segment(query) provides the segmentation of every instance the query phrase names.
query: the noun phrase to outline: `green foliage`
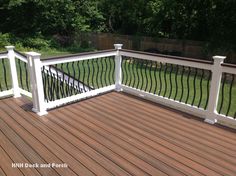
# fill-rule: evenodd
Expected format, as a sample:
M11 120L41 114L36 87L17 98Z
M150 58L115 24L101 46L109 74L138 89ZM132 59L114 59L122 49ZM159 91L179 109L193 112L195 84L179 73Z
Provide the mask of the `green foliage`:
M32 36L30 40L21 42L23 46L30 44L37 48L47 48L51 43L38 38L38 34L45 36L59 35L74 36L76 33L93 31L100 32L109 32L134 35L144 35L148 36L181 39L200 40L208 42L207 50L220 50L229 51L236 50L236 15L235 11L236 7L236 0L203 0L205 1L197 0L121 0L117 1L111 0L24 0L2 0L0 10L0 32L13 34L21 38L25 38L25 35Z

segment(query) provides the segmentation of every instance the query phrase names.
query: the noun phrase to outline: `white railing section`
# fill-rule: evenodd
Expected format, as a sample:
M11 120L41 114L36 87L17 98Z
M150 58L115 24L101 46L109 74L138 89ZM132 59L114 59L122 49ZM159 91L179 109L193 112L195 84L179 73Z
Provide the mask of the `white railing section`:
M0 59L8 59L9 61L10 66L11 78L12 88L8 90L1 92L0 93L0 97L10 96L12 95L15 97L19 97L22 95L20 94L25 95L29 97L32 97L32 94L26 90L23 89L19 87L18 76L20 75L17 75L16 59L19 59L24 62L27 63L27 58L23 55L14 50L14 46L6 46L7 52L3 54L0 54Z
M83 54L83 53L79 55L71 55L67 57L60 57L49 59L41 60L40 58L40 54L34 52L30 52L26 53L29 65L31 83L33 99L33 111L37 113L38 115L42 115L47 114L47 110L53 108L75 101L97 95L101 93L104 93L115 89L115 85L111 85L87 92L67 97L52 101L46 102L45 100L43 86L42 74L41 71L42 67L49 69L48 66L53 65L72 62L92 59L105 57L114 56L117 54L117 50L109 50L105 51L94 52ZM64 80L67 84L68 84L68 81ZM73 80L68 78L69 81L70 79L73 83ZM63 78L66 79L66 77ZM52 72L54 71L53 69ZM76 83L75 81L74 84Z
M134 52L127 50L121 50L120 55L122 56L141 59L156 61L164 63L174 64L184 66L208 70L212 71L212 76L210 88L210 92L208 104L206 110L187 104L171 99L161 96L150 93L134 88L125 85L121 85L121 90L130 94L141 97L145 99L171 107L194 115L205 119L206 122L213 124L217 122L217 120L228 122L232 124L236 124L236 120L232 117L227 116L220 114L219 115L217 111L218 99L220 90L221 78L223 72L227 73L236 74L236 68L232 68L224 66L222 64L225 58L224 56L214 56L213 58L214 62L211 64L208 62L202 63L197 60L191 59L185 59L179 60L182 58L175 59L176 57L167 56L140 52ZM236 109L236 105L235 106Z
M10 46L6 47L9 53L0 54L0 59L8 58L10 62L11 74L13 84L13 88L7 92L1 92L0 96L7 94L14 94L14 97L18 97L22 94L32 95L28 92L25 92L19 88L16 69L15 57L23 61L28 63L28 68L30 75L30 81L32 93L33 111L40 115L45 115L49 109L57 107L70 102L76 101L103 93L113 90L126 92L143 98L155 102L186 112L205 119L206 122L213 124L219 120L227 122L227 123L236 124L236 119L218 113L217 110L218 100L221 84L222 72L236 75L236 68L222 65L225 57L221 56L213 56L213 62L207 62L190 59L181 58L154 54L127 50L122 50L122 44L115 44L115 50L110 50L87 53L83 53L78 55L72 55L65 57L60 57L48 59L40 59L40 53L30 52L26 53L27 59L19 53L13 51L14 47ZM208 104L206 109L200 108L190 105L168 98L127 86L122 83L122 56L134 58L178 65L207 70L211 71L212 75L210 83L209 99ZM115 56L115 84L86 92L52 101L45 101L42 74L42 70L43 66L48 71L50 65L93 59L98 58L108 57L110 56ZM57 74L61 77L60 71L51 68L52 73ZM76 80L71 79L78 87L83 86ZM65 83L68 83L70 78L66 78Z

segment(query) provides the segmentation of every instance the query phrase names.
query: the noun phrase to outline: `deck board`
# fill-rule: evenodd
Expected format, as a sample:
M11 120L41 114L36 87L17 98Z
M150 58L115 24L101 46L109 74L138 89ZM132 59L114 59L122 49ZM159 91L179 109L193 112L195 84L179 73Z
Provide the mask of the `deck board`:
M32 104L29 100L24 97L18 98L8 98L0 100L0 117L1 157L1 175L118 175L211 175L236 175L236 131L219 126L207 124L192 116L124 93L111 92L106 94L95 97L49 111L48 115L41 117L31 112ZM11 168L12 163L22 163L64 163L68 164L68 168Z

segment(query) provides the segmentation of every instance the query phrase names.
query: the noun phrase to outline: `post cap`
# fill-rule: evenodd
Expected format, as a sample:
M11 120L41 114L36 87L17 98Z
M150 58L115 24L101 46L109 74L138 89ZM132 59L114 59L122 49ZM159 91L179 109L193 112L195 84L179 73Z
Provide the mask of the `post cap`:
M219 61L224 61L225 58L226 60L226 56L213 56L214 61L218 60Z
M32 56L33 57L37 56L41 56L41 54L36 52L26 52L25 54L28 56Z
M14 49L16 47L14 46L5 46L5 47L7 50Z
M123 44L114 44L115 49L122 49Z

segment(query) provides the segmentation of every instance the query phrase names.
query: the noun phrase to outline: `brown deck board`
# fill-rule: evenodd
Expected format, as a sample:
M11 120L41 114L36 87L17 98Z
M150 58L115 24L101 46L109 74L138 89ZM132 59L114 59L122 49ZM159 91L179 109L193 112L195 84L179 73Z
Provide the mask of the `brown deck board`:
M1 157L0 175L118 175L210 175L236 175L236 131L214 125L210 125L203 122L190 115L122 93L111 92L107 94L102 95L52 110L46 116L40 117L31 111L32 103L27 99L23 97L16 99L12 98L8 98L0 100L0 117ZM34 168L30 169L18 168L12 168L11 164L16 162L41 163L67 163L69 168Z
M7 153L12 156L12 161L15 163L29 163L29 162L22 154L8 139L0 130L1 145L3 149L4 148ZM24 175L30 175L39 176L40 174L36 169L28 168L23 168L25 167L21 168L20 169Z
M159 133L159 129L161 124L148 123L146 123L147 117L146 115L144 120L134 124L140 129L142 129L149 132L161 137L163 139L167 141L169 141L175 144L176 146L182 145L180 146L183 147L182 142L179 144L176 145L176 142L174 139L175 139L180 136L179 135L175 135L177 133L172 133L170 134L174 134L173 136L173 140L170 140L169 138L163 135L163 134L167 133L167 134L171 132L168 131L172 129L171 128L167 130L161 130ZM191 158L195 158L199 160L199 163L204 163L202 164L207 165L210 163L208 161L204 159L204 156L208 154L206 152L200 157L197 155L192 155L192 153L195 153L191 150L190 149L191 153L187 155ZM222 159L217 160L217 158L213 158L214 162L217 161L218 161L218 165L209 165L209 167L213 167L215 169L222 168L220 169L225 170L225 168L223 167L227 166L221 167L222 161ZM135 113L134 116L129 117L123 120L126 121L128 120L126 119L132 119L130 118L136 117L135 120L138 121L142 118L142 114L140 111L137 116ZM103 107L107 105L108 107L107 103L105 104L100 104L102 103L98 104L103 106ZM132 114L132 112L128 112L127 110L127 114ZM186 151L183 151L179 153L183 153L182 154L185 152L186 154ZM116 109L112 108L112 111L116 111L114 110ZM166 144L171 147L171 143L170 144ZM109 106L111 107L115 107L114 106L111 105ZM232 169L235 167L233 166L230 168ZM191 149L195 150L194 149L193 146ZM232 165L226 165L230 167ZM171 148L175 148L177 147L173 147ZM121 110L124 111L124 109ZM186 148L183 149L186 150ZM205 161L206 164L204 164ZM130 107L129 109L131 110ZM120 105L119 107L121 107ZM144 124L146 125L143 125ZM153 128L155 129L152 129Z
M0 148L0 154L1 158L0 156L1 160L0 158L1 163L1 167L4 169L4 173L6 173L6 175L15 176L23 176L22 171L21 173L20 169L16 168L12 169L11 164L13 162L6 152L4 150L1 146Z
M6 175L0 166L0 175L2 176L6 176Z

